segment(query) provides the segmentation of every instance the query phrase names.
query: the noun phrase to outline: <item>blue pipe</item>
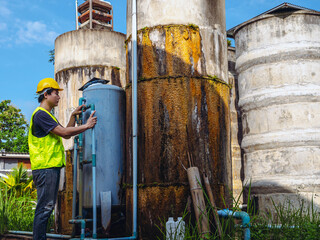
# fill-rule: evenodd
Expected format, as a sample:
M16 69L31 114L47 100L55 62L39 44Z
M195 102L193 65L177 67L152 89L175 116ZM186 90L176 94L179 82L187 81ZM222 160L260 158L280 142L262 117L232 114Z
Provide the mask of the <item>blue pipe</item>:
M242 211L240 212L234 212L228 209L222 209L224 210L219 210L217 211L219 216L226 218L227 218L230 216L232 216L234 218L241 219L242 221L242 226L244 229L244 240L249 240L250 238L250 218L248 214L248 213Z
M291 226L283 226L282 224L278 224L272 225L274 224L268 224L267 227L271 229L275 229L288 228L299 228L299 226L293 226L295 225Z
M79 177L79 216L82 216L83 214L82 210L83 200L83 187L82 183L83 175L83 170L81 166L83 159L83 135L81 132L79 135L79 164L80 168ZM79 119L79 124L83 124L83 115L84 109L82 109ZM79 100L79 104L80 106L82 105L86 102L85 98L81 97Z
M54 238L65 239L69 239L73 236L69 235L53 234L48 234L48 233L45 235L49 238ZM32 237L33 233L34 232L22 231L15 231L9 230L8 232L12 234L28 235L31 235Z
M81 223L81 233L80 238L81 240L85 239L85 232L86 222L90 222L93 220L89 219L71 219L73 220L69 220L69 223L73 224L77 223Z
M132 74L132 115L133 149L133 236L137 238L137 204L138 200L137 195L137 174L138 170L137 165L137 149L138 145L137 136L137 124L138 120L137 113L138 109L137 92L137 9L136 4L137 6L137 0L132 0Z
M92 179L93 186L92 184L93 190L93 238L96 239L97 237L97 212L96 193L96 156L95 147L95 130L93 126L92 131L92 177L93 181ZM91 104L91 111L92 113L95 109L95 105L93 104Z
M72 211L72 218L75 219L76 215L76 202L77 184L77 146L78 138L77 135L74 139L74 151L73 168L73 194Z
M132 237L128 237L112 238L99 238L99 240L129 240L133 239L132 240L136 239L136 236L130 236ZM83 240L94 240L94 238L83 238L85 239L80 239ZM80 240L76 238L71 238L73 239L69 239L72 240Z

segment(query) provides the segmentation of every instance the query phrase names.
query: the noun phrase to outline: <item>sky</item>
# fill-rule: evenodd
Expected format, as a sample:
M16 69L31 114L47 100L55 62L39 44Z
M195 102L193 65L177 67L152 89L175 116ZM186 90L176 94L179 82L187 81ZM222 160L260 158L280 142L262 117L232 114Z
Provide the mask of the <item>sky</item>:
M54 78L54 65L49 62L49 51L54 49L54 42L57 37L62 34L69 31L75 30L75 0L0 0L0 101L7 100L11 100L14 106L21 109L28 122L33 112L38 105L35 93L38 82L42 79L48 77ZM226 0L226 22L227 30L256 16L286 1L283 0ZM114 31L126 33L126 0L109 0L113 6L114 14ZM288 0L289 3L320 11L320 0ZM78 0L78 4L84 3L84 0Z

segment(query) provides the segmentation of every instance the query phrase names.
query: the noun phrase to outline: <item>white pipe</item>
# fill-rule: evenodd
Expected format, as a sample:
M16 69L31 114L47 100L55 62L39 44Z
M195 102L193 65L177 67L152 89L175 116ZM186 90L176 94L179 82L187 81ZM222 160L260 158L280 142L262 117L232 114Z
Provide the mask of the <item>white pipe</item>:
M132 111L132 115L133 149L133 236L137 236L137 106L138 108L137 101L137 23L136 4L136 0L132 0L132 74Z
M90 0L89 3L89 21L90 29L92 29L92 0Z
M76 30L80 29L79 28L78 19L78 0L75 1L76 10L75 8L76 12L76 17L75 15L76 19Z

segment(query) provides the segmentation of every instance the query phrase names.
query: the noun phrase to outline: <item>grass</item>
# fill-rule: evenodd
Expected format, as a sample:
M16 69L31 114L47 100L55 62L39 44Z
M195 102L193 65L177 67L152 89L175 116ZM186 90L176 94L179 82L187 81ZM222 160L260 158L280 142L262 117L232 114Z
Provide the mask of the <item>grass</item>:
M16 196L13 191L10 192L5 188L0 191L0 234L3 234L9 230L32 231L32 227L34 214L35 202L33 197L28 194L20 196Z
M247 208L247 212L250 217L250 225L251 239L272 240L290 240L294 239L305 240L316 240L320 239L320 213L315 208L313 202L307 204L302 200L294 206L289 200L281 204L276 204L272 199L272 207L265 213L258 213L250 196L250 187L249 185ZM194 239L221 239L225 240L238 239L243 239L243 228L241 228L241 221L232 218L220 219L222 230L222 235L220 238L215 226L213 215L216 212L208 199L204 190L203 189L207 204L208 219L210 226L210 233L204 238L199 232L198 227L191 213L185 210L182 217L185 223L185 233L184 238L179 238L177 231L172 236L171 240ZM161 231L161 236L157 236L159 240L165 240L167 235L166 228L166 220L164 217L161 221L161 225L156 227ZM240 195L238 199L233 199L234 207L229 210L236 211L240 211Z

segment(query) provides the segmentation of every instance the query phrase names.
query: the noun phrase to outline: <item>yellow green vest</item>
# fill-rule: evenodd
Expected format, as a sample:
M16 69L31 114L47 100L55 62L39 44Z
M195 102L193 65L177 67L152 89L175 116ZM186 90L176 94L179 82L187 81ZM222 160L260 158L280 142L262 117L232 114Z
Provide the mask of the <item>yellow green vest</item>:
M61 167L65 166L65 153L61 137L57 135L50 132L47 136L40 138L37 137L32 134L33 121L33 117L36 112L40 110L47 112L56 122L58 122L55 117L46 110L44 108L38 107L33 113L31 118L30 123L28 138L29 150L31 165L32 170L49 168L56 167Z

